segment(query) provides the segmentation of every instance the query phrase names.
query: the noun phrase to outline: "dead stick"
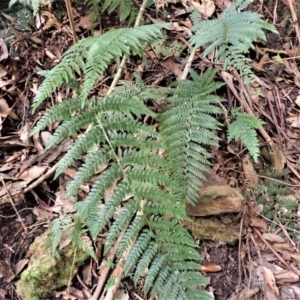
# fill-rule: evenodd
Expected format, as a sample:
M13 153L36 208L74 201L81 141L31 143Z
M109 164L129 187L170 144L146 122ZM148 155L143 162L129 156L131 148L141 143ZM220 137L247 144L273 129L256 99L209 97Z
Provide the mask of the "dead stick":
M7 195L10 200L12 206L16 214L17 215L20 222L25 232L27 233L27 229L23 221L22 220L21 216L19 214L18 210L16 208L13 200L5 183L1 175L1 181L3 185L3 187L5 187Z
M254 230L261 240L271 251L279 260L288 270L294 272L290 265L287 264L281 257L272 247L263 237L259 230L255 228L254 229Z

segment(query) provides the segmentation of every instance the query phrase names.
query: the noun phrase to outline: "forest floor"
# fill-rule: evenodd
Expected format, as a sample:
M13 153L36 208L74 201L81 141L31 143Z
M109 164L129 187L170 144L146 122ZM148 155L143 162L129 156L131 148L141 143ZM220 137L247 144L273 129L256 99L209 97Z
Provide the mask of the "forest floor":
M241 143L226 142L226 132L219 132L220 140L219 147L210 149L213 154L212 165L213 182L222 178L228 186L237 190L244 196L248 213L214 217L226 224L234 219L237 224L238 236L232 244L207 238L198 240L204 265L203 274L211 281L207 289L217 300L236 299L300 299L300 194L300 134L300 68L300 38L299 23L295 22L295 16L300 16L300 0L285 0L281 1L259 0L248 9L261 13L268 22L275 25L280 34L268 33L266 42L258 41L250 54L255 77L252 83L246 86L235 77L234 71L225 73L233 80L219 90L218 94L227 100L223 108L228 111L232 108L241 106L238 98L245 98L255 115L265 121L264 128L273 142L272 147L261 137L262 157L256 164L247 155L247 151ZM66 171L57 180L53 180L53 171L62 154L67 151L70 141L66 140L60 145L45 152L45 144L56 128L57 124L30 139L29 132L47 109L64 98L68 91L61 89L55 92L35 114L31 114L31 102L44 78L36 73L41 70L49 70L59 62L63 54L74 42L64 1L56 1L50 6L44 7L30 26L31 32L18 28L16 19L0 12L0 21L5 21L10 32L9 47L0 38L0 299L20 299L16 292L16 283L29 260L28 250L31 243L47 229L51 221L60 214L72 212L73 199L62 200L65 186L74 176L76 165ZM180 77L187 62L189 42L187 36L192 25L184 4L168 1L168 5L159 9L154 6L147 8L144 16L147 23L160 21L173 22L172 30L165 31L166 39L165 44L149 46L145 50L145 59L134 58L126 63L122 79L131 80L139 67L145 83L152 86L167 86ZM57 290L52 299L88 299L97 285L97 266L91 259L77 272L68 290ZM79 39L88 36L91 31L91 19L87 8L80 1L72 4L76 33ZM143 281L136 288L129 279L122 285L119 299L148 299L142 292ZM126 22L119 24L117 14L103 14L96 24L95 31L126 26ZM111 65L93 92L99 96L105 95L114 76L117 66ZM211 64L210 58L205 58L199 50L192 61L192 68L200 74ZM212 16L217 17L231 1L217 1ZM216 79L222 80L220 71ZM219 119L224 125L227 120ZM135 1L137 7L142 1Z

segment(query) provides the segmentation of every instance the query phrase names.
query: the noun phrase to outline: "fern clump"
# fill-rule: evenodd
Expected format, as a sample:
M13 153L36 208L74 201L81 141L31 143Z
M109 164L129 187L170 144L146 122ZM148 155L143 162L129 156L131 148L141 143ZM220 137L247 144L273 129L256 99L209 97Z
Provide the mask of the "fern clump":
M195 23L192 29L194 33L190 40L192 46L197 48L208 44L208 47L204 50L204 55L208 55L215 50L215 60L219 61L224 63L224 69L227 69L233 66L239 71L241 76L244 76L246 82L250 81L253 76L250 66L248 64L251 60L244 55L249 52L250 48L254 48L253 42L259 39L266 40L266 36L263 30L268 30L272 32L277 32L274 26L261 19L263 15L253 12L241 10L245 9L253 0L237 0L222 12L219 19L198 21L193 14L193 19Z
M240 112L237 110L231 110L232 115L237 119L228 126L228 131L227 138L229 144L233 139L237 140L240 139L247 147L250 154L256 162L260 154L259 146L259 142L257 136L256 129L260 129L265 122L264 122L256 117L248 114Z
M57 129L49 143L49 147L56 144L70 134L76 136L80 129L88 124L93 124L91 130L77 137L71 148L60 162L56 175L57 176L83 155L86 156L74 179L66 189L66 195L76 195L81 186L99 171L101 166L107 164L107 168L99 174L87 197L74 205L77 211L75 218L58 220L52 226L52 249L56 249L63 229L67 231L75 244L90 254L91 250L81 237L87 229L94 238L111 224L106 240L105 253L112 247L125 228L125 231L117 253L117 258L121 259L125 252L129 251L124 268L124 276L132 275L134 282L138 281L145 269L149 269L145 281L145 293L150 293L153 297L158 296L162 299L210 299L203 293L194 294L195 287L207 284L205 279L200 273L200 264L195 262L201 259L196 245L187 230L182 227L179 222L187 218L179 180L176 162L159 155L161 151L168 153L166 146L160 133L141 121L141 116L148 116L155 120L158 116L146 107L142 101L160 98L165 91L147 87L139 80L135 84L127 83L122 87L116 88L110 95L94 100L82 107L80 98L75 98L73 103L71 99L52 107L39 122L33 132L41 130L49 124L62 119L62 123ZM213 74L211 72L203 78L208 81L198 92L204 94L212 89L210 81ZM209 111L209 101L203 101L203 112ZM105 192L113 187L108 197L104 199Z

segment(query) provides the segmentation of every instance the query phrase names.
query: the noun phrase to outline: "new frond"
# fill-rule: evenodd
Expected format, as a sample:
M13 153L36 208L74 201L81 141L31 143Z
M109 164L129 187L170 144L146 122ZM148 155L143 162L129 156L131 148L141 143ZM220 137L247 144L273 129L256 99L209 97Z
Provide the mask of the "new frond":
M238 111L234 111L233 113L236 117L236 120L229 125L227 137L229 142L233 139L237 140L240 139L245 144L254 160L257 161L260 153L259 148L259 142L257 136L256 129L260 129L264 123L263 121L254 116L250 115L246 113L242 113Z

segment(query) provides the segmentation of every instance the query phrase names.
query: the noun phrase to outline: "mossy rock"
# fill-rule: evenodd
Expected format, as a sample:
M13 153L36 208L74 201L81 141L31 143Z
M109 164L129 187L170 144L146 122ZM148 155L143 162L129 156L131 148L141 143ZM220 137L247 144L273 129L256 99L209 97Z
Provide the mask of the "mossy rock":
M17 284L17 291L23 300L41 300L52 296L57 290L67 286L69 279L73 277L77 272L79 266L83 264L89 255L78 249L74 255L74 249L71 243L62 250L58 251L53 257L50 250L47 246L47 242L48 232L45 232L44 234L36 238L34 242L30 247L28 253L31 258L28 267L21 275L21 277Z

